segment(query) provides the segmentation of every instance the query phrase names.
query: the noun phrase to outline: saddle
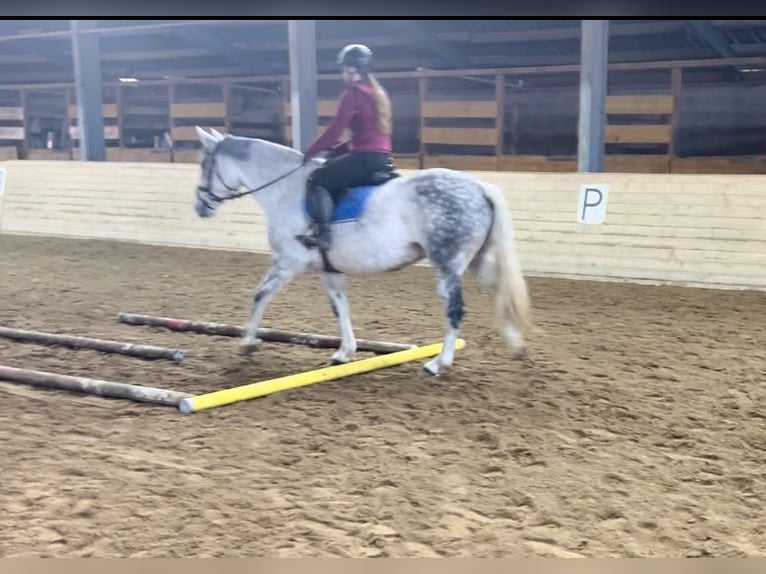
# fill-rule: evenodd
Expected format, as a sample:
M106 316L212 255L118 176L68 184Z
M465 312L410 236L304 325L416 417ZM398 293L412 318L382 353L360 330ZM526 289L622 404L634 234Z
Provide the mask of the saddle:
M328 189L337 204L351 189L356 187L371 186L376 186L381 185L394 178L400 177L400 174L395 171L395 165L392 158L389 158L385 168L374 171L368 176L366 180L351 188L335 189ZM343 155L349 151L347 143L344 143L331 150L327 157L330 158Z
M382 169L371 173L363 182L355 186L339 189L328 189L333 200L334 206L331 223L349 222L358 219L364 212L368 201L379 187L385 183L402 176L393 169ZM310 219L314 220L314 212L307 197L304 207Z
M390 168L374 171L362 183L355 186L339 189L332 189L328 190L334 205L332 215L330 219L330 224L346 223L358 220L364 213L369 200L381 185L402 175L395 171L394 167L390 165ZM316 221L313 205L306 193L304 201L304 211L311 221ZM321 251L325 271L333 273L341 273L330 263L326 253Z
M400 174L391 167L391 169L378 170L371 173L365 181L355 186L338 190L328 190L337 198L336 202L342 201L343 197L350 191L357 188L366 187L374 187L379 186L393 179L400 177Z

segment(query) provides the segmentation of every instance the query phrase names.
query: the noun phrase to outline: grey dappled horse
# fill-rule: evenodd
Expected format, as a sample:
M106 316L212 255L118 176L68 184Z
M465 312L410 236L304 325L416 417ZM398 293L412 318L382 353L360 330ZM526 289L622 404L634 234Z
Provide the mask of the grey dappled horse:
M511 218L501 189L460 172L446 169L423 169L411 175L395 177L381 184L369 200L364 211L356 220L332 224L332 247L326 254L306 246L297 238L308 230L312 222L305 209L306 183L308 175L325 160L316 158L304 164L302 153L289 147L262 140L207 132L197 127L197 133L202 144L201 173L196 192L196 212L201 217L211 217L223 201L252 194L265 212L272 262L256 289L250 318L241 343L242 353L252 352L258 345L257 330L266 307L279 290L298 275L310 271L319 273L339 323L342 343L331 361L336 364L349 362L357 349L346 294L344 274L386 272L400 269L426 258L438 272L438 293L443 298L448 325L440 354L424 365L425 371L435 376L453 363L455 342L458 337L464 313L462 277L466 271L473 273L486 286L494 289L501 329L517 358L525 354L525 333L530 325L528 292L515 248Z

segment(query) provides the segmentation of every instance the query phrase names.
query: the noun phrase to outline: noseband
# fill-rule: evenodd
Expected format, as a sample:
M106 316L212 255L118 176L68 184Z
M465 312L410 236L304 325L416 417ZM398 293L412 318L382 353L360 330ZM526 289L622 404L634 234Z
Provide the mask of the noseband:
M274 184L291 175L303 167L303 163L292 169L280 176L256 188L239 192L223 197L215 194L211 188L211 181L214 173L223 186L229 191L235 191L239 188L229 186L224 180L216 168L217 153L222 142L218 142L215 147L208 155L210 162L210 166L208 170L206 185L197 187L197 191L201 193L205 193L210 199L217 203L221 203L225 201L238 198L258 192ZM200 196L200 198L207 207L212 208L211 204Z

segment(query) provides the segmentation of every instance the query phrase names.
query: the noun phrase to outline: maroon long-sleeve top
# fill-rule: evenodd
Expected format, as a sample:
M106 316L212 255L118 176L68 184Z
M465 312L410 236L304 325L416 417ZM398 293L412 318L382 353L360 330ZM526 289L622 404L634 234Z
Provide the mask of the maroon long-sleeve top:
M367 151L387 153L391 153L392 147L390 135L382 133L378 126L377 111L373 88L365 84L357 82L349 86L342 96L339 105L337 113L325 130L311 145L305 154L309 158L336 145L347 128L351 130L351 139L350 143L351 151Z

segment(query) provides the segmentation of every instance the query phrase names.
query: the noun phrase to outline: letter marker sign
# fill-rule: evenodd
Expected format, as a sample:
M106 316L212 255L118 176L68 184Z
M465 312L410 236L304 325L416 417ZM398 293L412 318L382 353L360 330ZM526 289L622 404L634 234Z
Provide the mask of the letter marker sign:
M591 224L601 224L605 221L609 188L607 185L584 184L580 187L578 205L578 223Z

